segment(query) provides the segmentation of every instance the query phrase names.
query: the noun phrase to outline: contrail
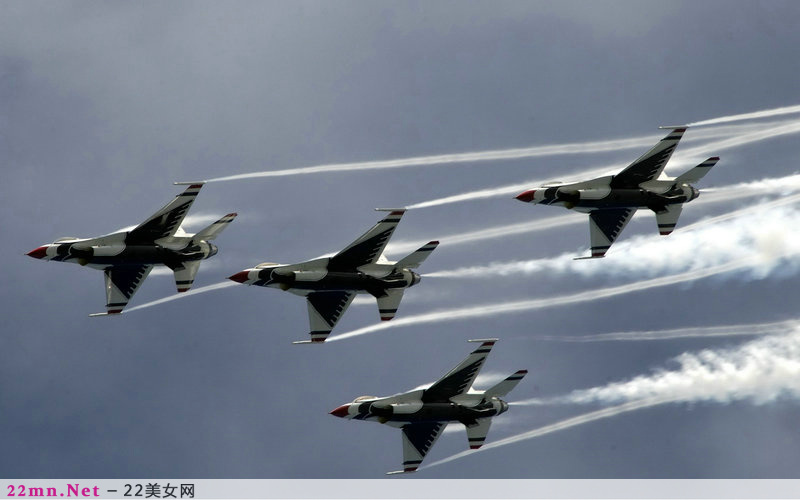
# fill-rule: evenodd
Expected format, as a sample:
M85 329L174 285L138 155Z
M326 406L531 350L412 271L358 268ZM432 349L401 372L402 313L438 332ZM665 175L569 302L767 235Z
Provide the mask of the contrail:
M676 158L671 161L670 168L678 166L692 164L697 161L695 157L719 152L727 149L784 135L800 132L800 120L783 121L781 125L758 131L740 135L728 139L707 143L703 145L684 150ZM525 182L478 190L454 195L409 205L409 209L425 208L478 199L482 199L515 194L519 191L540 185L544 182L540 180L530 180ZM579 177L591 177L605 173L613 169L620 169L619 164L578 172L563 176L566 178Z
M461 233L457 233L438 237L447 247L518 234L532 232L570 225L587 223L586 215L573 212L566 214L537 219L532 221L501 226ZM710 189L701 189L701 197L691 203L693 207L709 204L729 201L733 197L738 199L772 193L778 196L785 195L800 189L800 175L794 174L789 176L774 178L767 178L756 181L739 183ZM387 248L387 253L406 253L417 249L420 245L419 240L390 242ZM752 207L724 215L714 221L723 220L747 212L752 211ZM772 202L776 206L789 203L793 203L796 198L781 198ZM693 225L680 228L685 230Z
M571 392L566 395L543 399L537 398L516 402L520 405L616 403L636 401L653 398L662 398L677 402L694 402L703 401L720 403L747 400L755 404L764 404L787 398L800 399L800 330L796 326L787 333L758 338L733 348L706 349L693 353L684 353L671 360L670 365L677 365L675 369L657 369L651 374L637 376L629 380Z
M246 173L209 179L205 182L216 182L268 177L274 177L350 171L389 169L416 166L427 166L482 161L515 159L558 155L592 153L638 148L658 140L658 136L652 135L634 138L578 143L569 143L521 148L437 155L375 161L328 164L288 169Z
M544 271L586 276L593 276L597 274L651 276L659 274L690 271L720 265L735 260L747 259L753 277L764 277L778 267L788 272L786 264L800 255L800 233L785 229L800 226L800 211L795 207L778 207L800 201L799 194L794 196L700 221L666 238L657 235L637 236L616 245L603 265L587 265L587 261L576 261L573 254L567 253L551 258L505 262L427 273L425 277L454 278L483 278L488 275L522 277Z
M598 420L609 418L624 413L671 402L670 400L660 399L646 399L648 400L635 401L599 410L574 417L529 431L485 444L477 450L467 450L420 467L420 470L438 466L459 459L472 454L485 451L541 436Z
M494 161L549 156L607 152L644 147L658 140L661 136L655 135L631 138L573 143L567 143L520 148L412 157L387 160L341 163L246 173L209 179L205 182L217 182L268 177L275 177L337 172L401 168L405 167L443 165L481 161ZM738 131L753 129L758 125L737 125L710 128L697 133L697 137L712 137L725 136Z
M170 296L143 304L124 310L123 313L129 313L138 310L151 307L157 305L179 299L194 295L225 288L236 285L237 283L230 281L225 281L219 283L193 289L187 292Z
M748 400L755 404L765 404L785 398L800 399L800 330L795 329L792 333L758 339L736 348L713 350L708 349L695 353L684 353L673 360L679 367L673 370L659 370L651 375L635 377L631 380L573 392L565 396L546 399L537 398L511 403L516 406L565 403L580 404L623 402L619 405L584 414L487 444L478 450L461 452L420 468L434 467L472 454L534 438L583 424L628 412L668 403L706 401L724 404L741 400Z
M410 325L460 320L533 310L595 300L652 288L696 280L752 266L748 259L740 259L722 265L636 282L618 286L586 291L567 295L493 304L475 305L461 308L443 309L427 313L396 319L392 321L372 325L328 338L327 342L338 341L378 331Z
M690 123L689 126L698 126L716 124L744 120L763 118L783 115L787 114L800 113L800 105L796 105L792 106L782 107L748 113L726 116Z
M740 336L760 336L784 333L800 327L800 319L756 324L746 324L703 327L692 327L645 331L629 331L577 336L551 335L525 337L534 340L581 343L586 342L629 341L643 341L664 340L680 338L702 338Z

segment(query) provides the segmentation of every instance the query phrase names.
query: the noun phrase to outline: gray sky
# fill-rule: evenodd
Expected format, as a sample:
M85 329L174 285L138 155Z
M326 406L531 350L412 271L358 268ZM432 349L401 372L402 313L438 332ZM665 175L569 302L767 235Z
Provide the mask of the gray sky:
M748 366L741 351L776 353L793 370L794 351L784 343L752 346L755 336L672 338L657 341L561 342L537 338L774 322L796 318L797 243L786 234L797 215L792 205L766 210L763 217L708 224L721 232L680 230L702 219L777 199L785 189L713 203L687 205L675 234L658 240L652 213L633 220L605 260L548 266L526 274L489 272L471 279L429 278L408 292L395 321L437 310L574 294L682 272L698 272L755 247L764 263L717 276L579 303L476 318L396 327L320 346L293 346L308 333L305 301L272 289L238 286L179 299L114 318L87 318L105 306L101 272L64 264L39 262L23 254L61 236L96 236L142 221L181 190L171 182L307 166L659 135L656 127L800 104L797 90L800 7L794 2L312 2L72 3L5 2L0 9L0 134L3 276L0 293L4 323L0 356L0 471L7 477L375 478L401 465L400 431L380 425L338 420L326 412L362 394L389 395L435 380L470 352L469 338L500 337L484 370L503 375L527 367L529 374L508 399L550 398L685 368L677 356L732 356L734 369ZM424 478L796 478L800 451L797 393L785 387L766 402L740 391L730 397L705 396L633 411L489 450L420 471ZM209 183L199 194L192 215L241 214L217 241L221 253L202 265L195 287L218 283L233 273L263 261L296 262L339 250L379 219L373 207L404 206L452 195L615 165L621 169L649 146L618 151ZM421 269L423 274L469 266L587 254L588 221L540 231L450 245L444 236L568 214L560 208L527 206L504 195L408 211L395 234L396 241L424 243L439 236L442 244ZM718 187L797 173L797 133L681 159L681 152L705 144L700 127L688 130L673 162L723 158L699 186ZM606 401L517 406L496 420L486 444L617 403ZM151 276L131 302L131 308L175 293L171 276ZM375 305L357 305L342 319L331 337L378 322ZM425 461L433 463L468 447L463 429L444 434ZM763 394L772 382L756 373L747 374L752 391ZM662 267L653 271L633 265L659 259ZM725 233L742 235L728 245Z

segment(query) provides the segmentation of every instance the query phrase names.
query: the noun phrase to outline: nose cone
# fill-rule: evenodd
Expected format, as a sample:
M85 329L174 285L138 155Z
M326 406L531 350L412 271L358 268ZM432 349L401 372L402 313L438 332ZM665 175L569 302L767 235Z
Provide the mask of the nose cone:
M518 200L528 203L532 202L534 199L535 190L529 190L521 193L515 197Z
M241 283L245 283L248 279L248 275L249 273L246 269L245 271L241 271L227 278L233 281Z
M341 418L348 416L348 411L349 405L342 405L331 411L330 414L338 417Z
M41 259L45 257L46 256L47 246L41 246L27 253L26 255L37 259Z

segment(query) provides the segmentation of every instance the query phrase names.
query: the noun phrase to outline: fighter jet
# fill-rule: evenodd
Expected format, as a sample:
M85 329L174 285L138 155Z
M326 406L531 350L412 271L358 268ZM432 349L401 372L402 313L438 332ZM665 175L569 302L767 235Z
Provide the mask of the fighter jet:
M332 415L345 419L376 421L402 429L403 455L403 470L390 472L386 474L415 472L449 422L459 422L465 426L470 450L482 447L488 433L492 418L508 410L508 403L500 399L512 390L526 374L528 370L520 370L483 392L475 392L470 389L486 358L497 339L479 339L468 342L482 342L481 346L468 355L466 359L429 387L387 397L362 396L331 411Z
M173 270L178 292L187 292L192 285L201 261L217 254L218 248L210 242L236 217L237 213L230 213L193 235L185 233L180 226L202 186L202 182L176 184L188 185L185 191L142 223L130 230L123 230L103 236L85 239L73 237L60 238L53 243L37 248L26 254L37 259L76 263L81 265L103 270L107 300L105 313L96 313L89 316L101 316L121 313L155 265L164 265Z
M686 130L686 126L678 127L659 127L673 129L665 138L619 173L576 183L549 183L538 189L526 191L516 196L518 200L529 203L561 206L590 214L591 257L582 258L602 258L622 231L638 208L648 208L655 213L660 235L668 235L674 230L684 204L698 197L700 192L690 184L703 178L720 158L712 157L674 179L658 179L665 166Z
M369 230L337 254L291 265L285 265L267 262L234 274L228 279L245 284L276 288L306 297L307 301L311 340L293 342L299 344L324 342L357 293L368 293L374 296L377 300L381 320L388 321L394 317L406 289L420 282L420 275L410 270L419 266L438 245L439 241L431 241L399 261L392 263L383 256L383 251L406 209L375 209L391 212Z

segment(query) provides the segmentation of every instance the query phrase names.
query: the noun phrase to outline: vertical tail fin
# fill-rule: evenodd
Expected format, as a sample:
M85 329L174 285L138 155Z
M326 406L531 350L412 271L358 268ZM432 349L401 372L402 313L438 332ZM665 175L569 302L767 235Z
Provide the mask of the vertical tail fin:
M212 240L218 236L237 215L237 213L230 213L195 234L192 238L193 242L198 242L202 240Z
M404 268L415 268L422 264L432 251L436 249L439 244L439 241L430 241L414 252L401 259L396 263L396 267L401 269Z
M494 386L485 391L484 396L485 398L494 397L503 397L516 387L519 382L528 372L527 370L519 370Z
M719 157L712 157L677 177L675 180L680 183L693 183L698 181L704 177L719 160Z

